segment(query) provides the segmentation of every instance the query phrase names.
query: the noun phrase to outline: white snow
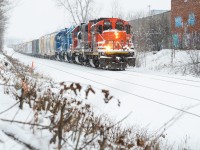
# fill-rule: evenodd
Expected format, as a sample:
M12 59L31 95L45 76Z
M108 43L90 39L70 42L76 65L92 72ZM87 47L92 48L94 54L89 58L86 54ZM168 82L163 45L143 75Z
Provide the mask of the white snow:
M170 74L189 75L196 75L194 71L197 69L194 64L200 61L200 51L198 50L186 50L188 51L180 50L174 50L166 49L154 54L152 52L146 53L140 53L138 54L138 58L141 58L140 61L138 70L144 70L149 71L149 70L162 72L166 74ZM200 66L197 67L199 68L198 70L200 73Z
M113 71L103 70L62 62L50 60L35 58L24 55L18 53L14 53L12 49L7 49L7 52L14 57L27 64L31 65L32 61L34 61L36 68L36 70L50 77L57 82L65 81L74 82L78 82L85 86L90 85L99 92L102 89L108 89L113 96L121 101L121 105L119 108L116 101L111 101L109 105L105 105L100 94L95 95L91 95L88 100L94 107L96 113L105 113L116 121L120 120L128 114L132 114L123 122L124 126L130 126L134 124L149 128L152 132L155 131L161 127L180 111L170 108L171 107L182 109L194 114L200 115L200 111L199 107L200 101L200 79L191 76L169 75L167 73L172 73L172 69L168 65L171 61L171 50L166 50L154 55L150 55L146 57L146 66L143 62L140 68L129 68L125 71ZM179 145L183 140L186 135L189 137L188 144L192 149L200 149L199 141L200 141L199 129L200 125L200 117L190 114L185 113L165 131L167 137L171 143ZM14 104L16 101L0 92L1 101L0 102L0 112L5 109ZM0 150L1 146L7 149L16 144L13 140L7 140L7 136L0 132L4 137L0 136L0 140L6 141L2 144L0 142ZM183 54L177 54L173 64L182 65L184 61L188 59L187 55ZM12 131L21 127L13 126L15 127L5 126L0 120L0 130ZM1 115L0 118L8 118L8 116L12 118L15 113L19 109L16 106L11 112ZM25 117L31 112L27 109L26 116L23 112L16 116ZM27 136L27 141L36 139L38 135L31 137ZM19 129L13 133L23 132L23 130ZM38 143L36 141L32 143L37 147ZM162 74L154 70L162 70ZM24 138L23 135L18 138ZM17 149L21 149L20 145ZM42 145L46 144L38 144Z

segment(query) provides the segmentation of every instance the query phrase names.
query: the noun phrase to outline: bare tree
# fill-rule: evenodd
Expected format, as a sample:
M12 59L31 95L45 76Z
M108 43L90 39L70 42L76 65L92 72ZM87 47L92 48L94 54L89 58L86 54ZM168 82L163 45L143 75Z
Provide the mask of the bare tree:
M124 14L123 16L124 13L120 10L122 10L118 0L112 0L111 5L111 13L112 17L120 18L124 18Z
M6 25L6 19L7 21L6 14L7 11L6 6L8 5L8 1L6 0L0 0L0 52L2 52L3 46L4 37L4 33Z
M137 50L142 51L143 51L143 47L145 42L145 38L144 34L146 33L147 23L143 21L145 20L142 18L146 17L146 13L143 11L139 11L135 12L129 12L127 15L126 19L131 21L129 21L132 27L131 29L132 31L133 37L132 37L133 39L132 40Z
M130 16L129 14L129 17L133 17L133 18L137 17L137 19L134 19L130 21L130 23L132 26L133 37L133 41L137 49L143 51L155 50L159 50L163 48L170 48L170 39L171 35L170 28L170 14L171 13L167 12L165 13L164 13L152 16L145 17L145 14L143 13L136 13L134 17L134 15Z
M91 18L94 11L93 10L94 0L55 0L58 5L63 7L63 8L67 10L68 14L71 16L73 21L76 25L81 23L86 22Z
M171 40L170 39L171 35L170 28L170 15L167 15L170 13L162 13L164 14L157 15L150 17L148 22L149 26L149 32L148 37L150 42L149 44L151 49L155 50L159 50L163 48L170 48L170 46L169 44Z

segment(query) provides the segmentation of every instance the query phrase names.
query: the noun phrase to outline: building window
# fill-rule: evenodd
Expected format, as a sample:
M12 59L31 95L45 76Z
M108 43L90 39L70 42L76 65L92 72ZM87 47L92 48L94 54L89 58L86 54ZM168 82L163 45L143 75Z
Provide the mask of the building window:
M191 26L195 25L196 19L195 18L195 14L194 13L190 13L188 17L188 25L192 25Z
M182 27L183 25L182 17L178 16L179 17L175 17L175 27Z

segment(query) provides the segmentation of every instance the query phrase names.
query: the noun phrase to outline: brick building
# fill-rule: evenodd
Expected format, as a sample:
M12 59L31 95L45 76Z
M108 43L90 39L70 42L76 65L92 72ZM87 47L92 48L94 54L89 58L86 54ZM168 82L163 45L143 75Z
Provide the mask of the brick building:
M176 49L200 49L200 0L171 0L171 21L172 39L173 47Z

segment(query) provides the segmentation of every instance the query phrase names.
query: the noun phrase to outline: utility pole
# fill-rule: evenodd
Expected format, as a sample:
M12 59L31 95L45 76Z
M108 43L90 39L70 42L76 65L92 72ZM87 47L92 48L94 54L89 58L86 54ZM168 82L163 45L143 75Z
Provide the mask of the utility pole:
M149 17L151 14L151 5L148 5L149 11Z

